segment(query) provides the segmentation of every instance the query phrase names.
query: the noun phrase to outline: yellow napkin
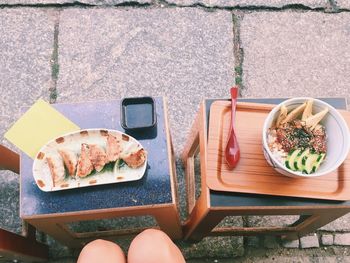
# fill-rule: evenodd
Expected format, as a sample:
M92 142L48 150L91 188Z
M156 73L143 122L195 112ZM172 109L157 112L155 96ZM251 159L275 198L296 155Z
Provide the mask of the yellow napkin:
M5 135L6 138L24 152L34 159L39 150L43 146L49 141L65 133L79 130L80 128L55 109L48 103L41 99L40 99L14 124Z

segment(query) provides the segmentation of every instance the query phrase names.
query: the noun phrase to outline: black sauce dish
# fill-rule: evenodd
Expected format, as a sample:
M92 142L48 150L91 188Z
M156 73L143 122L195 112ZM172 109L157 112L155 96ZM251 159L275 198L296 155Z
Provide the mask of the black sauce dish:
M122 99L121 104L121 125L124 130L128 132L142 132L142 131L146 132L151 130L155 128L157 123L157 117L156 113L155 102L152 97L132 97L130 98L126 98Z

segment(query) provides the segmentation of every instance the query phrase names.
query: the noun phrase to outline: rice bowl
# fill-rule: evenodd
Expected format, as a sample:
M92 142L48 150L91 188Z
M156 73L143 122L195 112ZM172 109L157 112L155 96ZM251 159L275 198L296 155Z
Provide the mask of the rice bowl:
M305 98L293 98L285 101L275 107L269 114L265 121L263 129L263 148L265 157L269 164L280 173L292 177L303 177L303 178L319 176L327 174L338 168L346 158L348 154L350 145L349 132L347 124L341 114L329 104L317 99ZM277 135L273 129L271 129L276 122L282 107L287 107L289 111L293 110L299 107L308 100L313 100L314 104L313 110L315 115L323 111L327 106L328 112L320 122L327 133L326 141L324 146L327 150L327 154L324 154L321 166L319 163L317 168L318 170L311 173L306 173L302 171L293 170L286 166L286 160L289 153L278 144L276 138ZM301 149L298 153L299 156L302 151Z

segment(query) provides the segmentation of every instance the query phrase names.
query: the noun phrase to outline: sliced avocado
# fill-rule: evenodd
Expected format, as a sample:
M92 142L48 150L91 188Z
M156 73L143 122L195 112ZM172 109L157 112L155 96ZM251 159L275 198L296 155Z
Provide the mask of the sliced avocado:
M303 172L307 174L309 174L313 172L313 166L316 164L319 157L319 154L314 153L310 153L309 155L308 153L306 160L305 159L305 164L303 168Z
M313 167L312 173L316 172L320 166L321 164L324 160L326 155L325 153L321 153L320 155L319 153L319 156L316 162Z
M308 148L306 149L301 152L300 153L297 157L295 161L294 165L296 169L296 170L301 171L303 171L305 163L304 165L303 163L303 158L304 160L304 164L306 160L306 158L309 154L310 153L310 149Z
M297 149L293 151L292 151L288 154L287 159L285 162L286 167L291 170L296 171L296 168L294 167L294 163L298 155L301 151L301 149Z

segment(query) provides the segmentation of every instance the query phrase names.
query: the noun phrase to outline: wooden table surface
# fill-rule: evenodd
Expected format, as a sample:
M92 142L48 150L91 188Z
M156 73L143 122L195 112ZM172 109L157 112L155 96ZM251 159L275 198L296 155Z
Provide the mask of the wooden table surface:
M344 201L336 201L313 199L307 198L283 197L264 195L248 194L236 193L222 192L210 190L210 201L211 207L215 207L246 206L322 206L329 205L350 206L350 201L342 202ZM346 109L346 100L343 98L325 98L321 100L323 100L330 104L336 108L341 109ZM277 104L283 101L284 99L277 98L275 99L239 99L239 101L250 102L273 104ZM207 119L207 123L209 123L210 111L210 106L215 100L210 99L205 101L205 108Z

